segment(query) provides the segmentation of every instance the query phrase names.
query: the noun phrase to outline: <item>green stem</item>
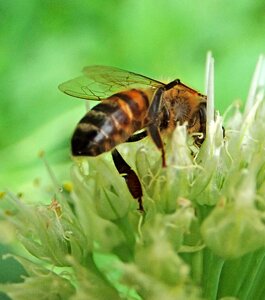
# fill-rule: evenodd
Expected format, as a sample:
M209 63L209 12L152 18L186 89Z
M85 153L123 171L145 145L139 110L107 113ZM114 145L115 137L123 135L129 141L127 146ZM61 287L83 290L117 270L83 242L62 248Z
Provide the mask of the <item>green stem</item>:
M241 258L227 261L226 261L222 270L220 281L218 294L218 298L220 298L228 296L237 296L245 281L248 276L249 273L252 265L252 254L249 254Z
M264 277L264 269L263 267L263 272L262 276L263 274L262 282L259 281L259 286L256 285L257 289L258 288L255 292L256 293L253 293L254 298L253 299L259 300L263 300L264 298L265 292Z
M258 259L254 259L257 263L253 273L251 277L249 275L248 278L250 279L248 283L248 289L246 292L245 298L241 298L244 299L264 299L264 294L261 293L264 289L264 282L265 262L265 252L263 248L262 251L259 255ZM254 258L256 258L255 255Z
M205 248L204 255L204 268L203 285L203 289L204 297L209 300L216 300L218 291L219 281L224 262L224 259L221 258L214 255L210 250L206 249Z
M203 251L198 251L192 255L191 266L191 274L193 279L195 283L200 284L202 280L203 268Z
M253 254L251 254L239 260L240 261L237 271L238 269L237 280L234 289L234 294L235 296L239 294L243 286L245 281L249 276L250 271L251 269L253 258Z

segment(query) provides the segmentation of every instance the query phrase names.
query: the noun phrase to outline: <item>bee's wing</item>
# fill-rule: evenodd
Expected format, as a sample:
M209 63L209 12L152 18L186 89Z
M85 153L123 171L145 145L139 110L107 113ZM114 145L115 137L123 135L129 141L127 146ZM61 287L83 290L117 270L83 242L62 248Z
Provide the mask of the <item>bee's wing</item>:
M73 79L60 84L58 88L63 92L69 95L79 98L90 100L100 100L105 99L115 93L131 88L144 88L151 87L156 88L165 84L160 82L139 74L128 71L123 70L115 67L101 66L88 66L83 69L83 75Z

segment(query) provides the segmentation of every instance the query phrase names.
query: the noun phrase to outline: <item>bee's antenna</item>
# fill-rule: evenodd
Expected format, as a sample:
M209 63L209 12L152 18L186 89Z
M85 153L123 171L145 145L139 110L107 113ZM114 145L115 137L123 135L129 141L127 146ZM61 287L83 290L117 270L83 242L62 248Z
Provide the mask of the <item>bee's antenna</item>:
M179 79L175 79L175 80L165 85L165 89L168 90L181 83Z

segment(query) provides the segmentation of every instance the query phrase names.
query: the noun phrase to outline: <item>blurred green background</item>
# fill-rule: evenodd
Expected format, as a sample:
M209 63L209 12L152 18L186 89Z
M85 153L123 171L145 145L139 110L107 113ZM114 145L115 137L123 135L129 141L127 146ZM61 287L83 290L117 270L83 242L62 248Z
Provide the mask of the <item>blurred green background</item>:
M245 101L255 65L260 53L265 52L265 0L213 1L142 0L138 1L129 0L85 1L81 0L11 1L0 0L0 79L1 83L0 120L0 190L8 188L16 192L22 192L32 200L39 200L36 196L38 191L33 182L47 180L46 172L42 162L38 157L38 152L44 149L47 158L59 178L64 181L69 178L68 168L64 167L71 164L69 152L69 141L74 128L85 111L84 101L69 97L58 91L57 87L59 83L79 75L83 66L97 64L116 66L162 80L179 78L185 83L203 92L204 88L204 69L207 50L212 50L215 60L216 106L221 112L236 99Z

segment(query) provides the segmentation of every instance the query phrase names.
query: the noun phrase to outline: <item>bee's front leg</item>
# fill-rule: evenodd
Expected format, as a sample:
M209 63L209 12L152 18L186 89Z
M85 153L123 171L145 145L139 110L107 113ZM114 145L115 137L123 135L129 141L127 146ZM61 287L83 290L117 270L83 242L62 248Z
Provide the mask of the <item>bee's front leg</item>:
M161 109L162 95L165 90L164 86L160 88L159 87L155 93L154 97L148 112L148 122L149 124L147 128L148 132L156 146L161 151L162 161L162 167L166 167L165 151L164 148L163 142L160 134L159 125L160 122L158 117Z
M133 198L137 200L139 205L139 208L138 208L140 212L144 212L144 209L142 201L143 192L142 191L142 187L139 179L137 175L126 162L120 154L115 148L111 153L112 153L112 157L116 168L125 180L125 181L130 192L133 197Z

